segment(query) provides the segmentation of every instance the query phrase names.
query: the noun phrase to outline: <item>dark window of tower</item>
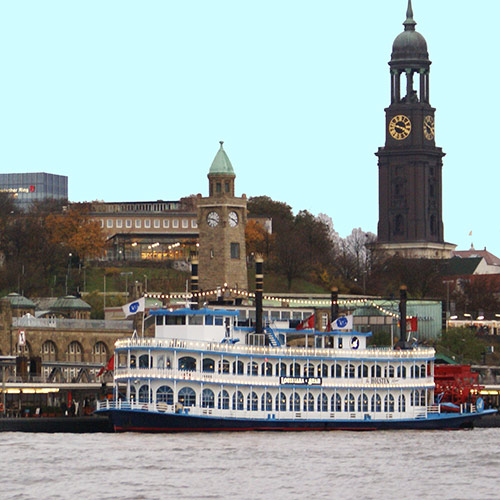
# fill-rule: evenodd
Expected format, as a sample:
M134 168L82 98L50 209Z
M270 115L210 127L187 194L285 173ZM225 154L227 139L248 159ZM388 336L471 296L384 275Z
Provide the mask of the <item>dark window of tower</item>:
M225 192L228 193L229 191L229 183L227 180L225 183Z
M434 183L430 182L429 187L429 196L432 198L436 197L435 196L435 192Z
M240 247L239 243L231 243L230 248L231 258L234 259L239 259L240 257Z
M220 182L217 182L216 185L216 191L217 193L221 193L222 191L222 187Z
M214 192L213 194L213 183L210 183L210 191L209 195L212 196L213 196Z
M403 234L403 216L400 214L399 214L395 216L394 233L395 235L399 235Z
M432 215L430 219L430 231L432 235L435 235L436 233L436 216L434 215Z

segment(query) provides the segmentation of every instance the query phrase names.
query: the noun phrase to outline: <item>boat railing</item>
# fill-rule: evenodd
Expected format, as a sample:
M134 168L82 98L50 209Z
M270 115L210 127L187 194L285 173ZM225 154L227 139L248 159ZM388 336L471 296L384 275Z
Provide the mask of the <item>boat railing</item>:
M135 349L164 348L182 350L202 350L206 352L253 355L281 355L303 357L343 357L348 356L353 359L367 357L376 357L396 359L432 359L436 351L432 348L419 347L407 350L394 350L381 347L352 350L330 348L310 347L281 346L277 347L234 344L176 339L136 338L118 340L115 344L115 349Z
M256 374L248 375L242 373L238 374L196 371L167 368L136 368L120 367L115 370L115 381L130 379L143 380L158 379L199 382L205 383L238 385L245 386L266 386L270 385L278 386L282 377L278 376L263 376ZM433 377L428 377L415 379L407 378L376 378L365 377L360 379L342 377L336 378L324 377L321 382L321 386L325 388L331 387L342 388L385 388L389 387L408 388L432 388L434 384ZM298 377L300 380L299 384L305 383L306 377ZM292 379L288 385L293 385Z

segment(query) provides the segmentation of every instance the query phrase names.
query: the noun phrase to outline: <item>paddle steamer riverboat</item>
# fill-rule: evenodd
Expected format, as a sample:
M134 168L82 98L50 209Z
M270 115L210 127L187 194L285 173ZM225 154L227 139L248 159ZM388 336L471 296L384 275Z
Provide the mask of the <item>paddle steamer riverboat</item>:
M237 326L238 312L219 309L185 309L176 310L162 309L149 312L155 319L155 338L136 337L117 341L115 347L114 400L99 402L97 412L108 415L116 431L174 432L179 431L268 430L327 430L340 429L363 430L386 429L454 429L471 427L475 419L494 410L485 410L481 398L474 404L463 404L456 413L444 413L434 399L434 349L428 347L394 348L368 347L366 341L370 333L340 330L327 332L287 328L282 325L267 325L260 334L248 327Z

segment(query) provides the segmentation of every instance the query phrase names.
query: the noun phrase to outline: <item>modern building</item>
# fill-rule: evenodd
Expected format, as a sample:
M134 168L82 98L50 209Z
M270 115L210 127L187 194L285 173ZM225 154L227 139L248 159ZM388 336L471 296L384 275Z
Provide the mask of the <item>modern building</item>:
M16 206L23 210L27 210L33 202L38 202L50 199L64 201L68 201L68 177L49 173L13 173L9 174L0 174L0 192L11 194Z
M398 255L408 258L449 258L455 245L445 242L442 215L442 159L445 154L435 143L435 110L430 103L430 64L426 41L422 35L415 30L411 0L409 0L404 30L394 41L389 65L391 78L391 103L386 109L386 144L377 151L379 171L379 202L378 249L388 255Z

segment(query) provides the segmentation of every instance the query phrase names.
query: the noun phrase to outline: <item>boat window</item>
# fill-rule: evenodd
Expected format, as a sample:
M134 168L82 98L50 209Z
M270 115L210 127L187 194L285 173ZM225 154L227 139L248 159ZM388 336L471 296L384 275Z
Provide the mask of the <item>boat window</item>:
M130 389L130 401L134 401L136 398L136 390L134 386L131 386Z
M300 365L299 363L292 363L290 366L290 376L293 377L299 377L301 376L301 372Z
M213 359L209 358L205 358L203 359L202 370L204 372L208 372L212 373L215 372L215 363Z
M151 358L148 354L144 354L139 357L139 368L148 368L152 367L153 363L152 356Z
M197 360L192 357L187 356L179 358L178 365L178 370L196 371L196 361Z
M358 407L357 411L360 412L367 412L368 410L368 396L365 394L361 394L358 398Z
M224 325L223 324L223 317L221 316L215 316L214 320L214 324L218 326Z
M371 400L371 411L374 412L381 412L381 398L379 394L373 394Z
M293 311L292 314L292 318L295 320L302 320L302 312L298 311Z
M205 325L213 325L213 316L209 315L205 316Z
M290 398L289 410L292 411L300 411L300 397L298 393L293 393Z
M315 369L313 364L309 362L307 362L304 368L304 376L307 377L314 377L315 375Z
M282 392L281 392L276 395L276 405L275 407L276 411L286 411L286 396L287 395Z
M406 410L406 399L404 394L400 394L398 398L398 411L401 412L405 412Z
M394 376L394 367L391 365L389 365L384 367L384 377L387 378L393 378Z
M166 317L166 325L185 325L186 323L186 316L182 316L170 315Z
M230 373L230 365L229 361L225 360L222 360L218 362L218 369L219 373Z
M371 368L371 377L381 377L381 366L379 365L373 365Z
M276 374L279 376L286 376L287 370L287 365L284 363L277 363L276 366Z
M219 392L218 397L218 409L229 409L229 394L227 390L223 390Z
M156 324L157 326L161 326L164 325L164 316L158 315L156 317Z
M424 389L421 392L421 396L420 405L422 406L426 406L426 393Z
M324 363L320 363L317 368L317 376L320 377L328 377L328 366Z
M333 394L331 398L331 411L341 412L342 408L342 400L340 394Z
M270 362L267 362L263 363L261 368L261 372L263 376L272 376L272 365Z
M342 369L341 365L334 363L331 367L331 376L336 378L340 378L341 377Z
M162 386L157 389L156 396L156 402L159 403L173 404L173 391L171 387L167 386Z
M290 312L288 311L282 311L281 314L281 319L284 320L289 320L290 318Z
M368 366L364 364L360 364L362 365L359 365L357 370L358 374L358 378L364 378L368 377Z
M344 410L350 412L356 411L355 410L355 399L353 394L352 393L348 393L345 397L344 402Z
M255 362L249 362L247 368L247 375L258 375L258 364Z
M314 411L314 397L312 393L306 393L304 397L304 403L303 407L304 411Z
M261 407L263 411L272 411L272 407L273 399L270 393L268 392L267 392L262 395L261 402Z
M242 391L238 391L233 394L233 409L238 410L243 410L244 408L244 397Z
M387 412L394 412L394 398L392 394L387 394L384 399L384 411Z
M318 395L317 409L318 411L322 411L324 412L328 411L328 398L326 394L325 393Z
M339 337L338 340L338 348L341 349L343 348L343 341L342 337Z
M178 402L184 406L188 406L187 407L196 405L196 394L194 390L190 387L184 387L179 391L178 396Z
M240 374L240 375L244 374L244 364L243 362L238 360L233 362L233 374Z
M422 364L420 368L420 376L421 378L425 378L426 376L426 365L424 364Z
M418 406L419 404L419 396L418 391L414 390L412 390L410 394L410 406Z
M354 378L355 376L355 367L353 364L349 363L348 362L345 366L344 371L344 377L347 378Z
M397 377L400 378L406 378L406 367L403 365L397 367Z
M188 318L189 325L203 325L203 315L189 315Z
M247 410L250 411L257 411L258 409L258 397L256 393L252 391L252 392L248 394L247 399Z
M207 389L203 389L202 394L202 407L205 408L214 408L215 406L215 401L214 394L212 390L205 388Z
M142 385L139 389L138 395L138 399L139 403L148 403L152 401L152 391L149 389L148 385Z
M130 368L135 368L136 366L136 357L135 355L131 355L130 358Z

